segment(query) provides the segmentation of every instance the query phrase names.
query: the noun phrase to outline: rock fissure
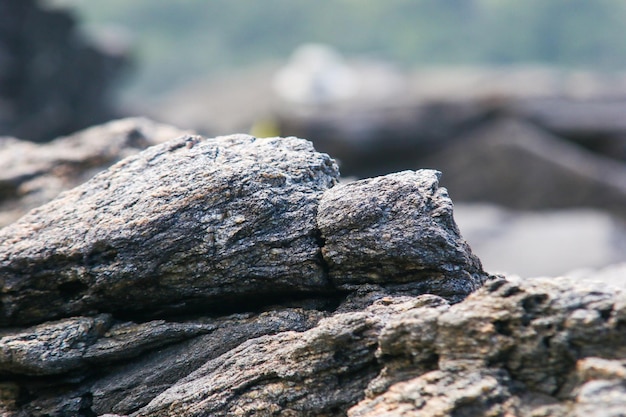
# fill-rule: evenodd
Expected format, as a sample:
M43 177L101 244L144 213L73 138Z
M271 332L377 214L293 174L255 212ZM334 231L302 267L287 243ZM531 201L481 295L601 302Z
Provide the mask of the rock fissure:
M623 342L616 330L626 319L625 309L614 294L586 292L564 284L546 285L489 277L462 238L453 218L451 199L439 183L439 173L432 170L406 171L340 185L337 165L328 155L317 153L309 142L295 138L254 138L243 134L209 139L185 135L126 158L0 231L0 300L4 306L0 314L0 404L13 417L117 415L139 417L222 415L324 415L379 416L387 407L444 415L516 409L525 395L578 400L579 376L599 367L587 360L594 355L610 360L609 351L591 337L593 326L602 326L604 340Z

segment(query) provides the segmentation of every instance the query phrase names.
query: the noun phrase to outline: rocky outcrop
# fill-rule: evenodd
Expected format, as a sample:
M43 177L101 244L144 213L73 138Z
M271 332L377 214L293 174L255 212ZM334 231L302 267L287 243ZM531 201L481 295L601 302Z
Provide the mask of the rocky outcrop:
M1 323L6 325L25 324L92 311L170 311L191 309L195 306L223 308L241 298L276 297L293 292L326 292L330 285L324 273L315 221L318 201L323 191L335 184L338 176L337 167L329 157L315 152L310 143L295 138L259 140L246 136L235 136L204 140L200 137L183 136L125 159L81 186L65 193L59 198L33 211L0 231L0 272L3 287Z
M189 132L142 118L127 118L97 126L42 144L6 137L0 139L0 217L0 228L16 220L30 210L50 201L63 191L76 187L116 162L149 147Z
M623 407L626 301L621 291L566 279L523 279L488 276L458 232L447 191L439 187L437 171L409 171L338 185L338 167L328 155L317 153L308 141L291 137L258 139L243 134L208 139L186 134L123 159L85 183L60 195L0 231L1 334L0 338L0 408L4 416L138 416L322 415L326 416L423 415L566 415L588 413L603 404L607 416Z
M0 372L9 379L6 407L24 415L86 415L110 413L156 415L187 413L196 408L205 414L226 414L238 409L290 407L302 413L343 410L357 401L377 370L375 362L376 334L394 308L385 303L368 307L373 301L387 295L434 293L458 303L486 279L478 260L462 240L452 218L452 206L434 171L407 172L337 187L338 167L327 155L316 153L309 142L294 138L257 139L243 134L212 139L186 135L133 155L0 230L1 323L7 327L0 340ZM350 244L349 229L360 242L372 241L365 249ZM284 368L277 367L276 358L266 352L281 351ZM232 388L239 384L255 388L240 395ZM250 370L243 373L222 372L225 368ZM326 395L329 389L339 390L336 397Z

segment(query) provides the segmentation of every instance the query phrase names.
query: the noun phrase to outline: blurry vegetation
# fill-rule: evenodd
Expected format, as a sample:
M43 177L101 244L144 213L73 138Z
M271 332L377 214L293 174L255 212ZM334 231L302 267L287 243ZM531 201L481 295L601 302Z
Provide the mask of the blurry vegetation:
M321 42L332 44L345 54L363 54L392 60L405 67L445 65L502 65L530 63L591 69L620 70L626 68L626 38L622 35L626 22L626 2L621 0L307 0L108 0L65 0L88 25L116 25L126 28L132 35L140 66L132 87L141 94L157 94L189 79L267 61L286 58L300 43Z

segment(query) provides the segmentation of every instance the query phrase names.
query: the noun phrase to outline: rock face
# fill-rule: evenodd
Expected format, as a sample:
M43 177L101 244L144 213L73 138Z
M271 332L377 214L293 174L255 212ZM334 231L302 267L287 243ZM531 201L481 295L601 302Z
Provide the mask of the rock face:
M456 416L488 415L553 416L591 415L596 416L616 416L622 413L626 405L624 360L626 356L624 332L626 297L623 292L598 284L588 284L557 278L524 280L499 278L489 282L463 302L453 306L440 306L427 312L415 310L398 316L381 331L377 357L386 363L379 377L370 385L368 397L348 412L349 416L433 415Z
M316 153L310 143L295 138L259 140L243 135L206 140L188 135L128 158L50 203L32 211L17 222L0 231L0 272L3 288L1 322L6 325L23 324L92 311L126 311L190 309L194 304L224 306L237 298L278 296L289 291L327 291L329 284L324 274L315 222L317 203L323 191L335 184L338 174L336 165L328 156Z
M364 283L401 284L410 283L411 289L416 290L415 282L420 282L423 287L418 292L431 292L437 287L436 293L460 300L481 284L482 266L461 237L452 216L452 204L445 188L438 188L439 172L424 171L407 171L376 178L358 181L331 189L323 195L319 206L318 223L324 241L323 254L329 264L331 277L338 288L354 288Z
M0 411L9 417L78 416L287 416L482 415L559 416L587 414L617 416L624 408L626 295L613 288L563 279L523 279L488 276L459 233L452 216L452 205L434 170L408 171L337 186L337 166L328 155L317 153L309 142L295 138L256 139L245 134L206 139L188 134L132 155L0 231L1 330L0 341Z
M315 152L310 142L295 138L257 139L243 134L212 139L186 135L127 157L92 179L36 209L0 231L1 324L6 327L0 334L0 372L8 382L1 386L4 407L10 415L92 416L109 413L144 415L224 415L291 410L297 414L341 414L362 397L365 388L380 370L375 357L378 333L394 313L417 303L447 304L435 294L414 302L415 295L432 292L457 303L480 286L487 276L454 225L450 201L444 189L438 188L438 172L428 171L407 172L337 187L337 165L326 155ZM361 241L375 240L363 251L349 243L348 229Z

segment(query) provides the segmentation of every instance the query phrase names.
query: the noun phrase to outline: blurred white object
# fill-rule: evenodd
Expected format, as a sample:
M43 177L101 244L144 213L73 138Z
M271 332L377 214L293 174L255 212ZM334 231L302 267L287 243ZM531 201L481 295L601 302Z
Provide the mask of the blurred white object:
M455 204L454 216L463 237L467 240L473 251L481 260L486 271L512 273L524 277L561 275L577 269L595 269L626 261L626 229L623 224L606 213L598 210L584 209L555 210L539 212L527 212L507 210L493 205L469 204Z
M285 100L302 104L325 104L350 98L356 93L357 87L356 76L343 59L335 50L328 46L320 44L306 44L301 46L296 50L286 66L279 70L274 79L274 87L279 96Z

